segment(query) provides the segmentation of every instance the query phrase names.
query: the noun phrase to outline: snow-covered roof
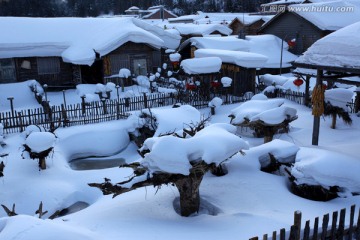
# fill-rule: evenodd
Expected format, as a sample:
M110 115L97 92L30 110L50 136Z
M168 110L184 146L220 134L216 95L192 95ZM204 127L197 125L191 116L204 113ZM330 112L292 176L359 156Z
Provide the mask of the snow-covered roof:
M190 43L198 49L218 49L236 51L241 51L260 54L266 56L268 59L266 63L263 67L266 68L280 68L281 43L281 39L273 35L264 34L262 35L246 36L245 41L244 39L240 39L235 36L221 37L194 37L189 39L185 41L180 45L179 50L183 49L187 45ZM290 63L296 59L297 59L297 56L287 51L288 47L287 43L285 41L283 44L283 50L282 67L289 67L292 65Z
M335 67L349 68L360 69L360 21L349 26L343 28L330 34L323 38L317 41L301 56L294 62L296 63L313 65Z
M95 52L103 56L114 50L129 41L137 43L145 43L155 48L159 48L169 46L173 47L179 44L178 36L172 34L164 31L162 29L135 18L38 18L16 17L0 17L0 24L3 32L7 32L0 39L0 58L25 57L34 57L57 56L62 57L65 62L84 65L92 65L95 59ZM175 41L175 43L170 42Z
M223 25L219 24L182 24L178 23L180 24L172 24L167 27L176 29L182 35L199 35L204 36L212 34L212 33L217 31L222 34L225 35L229 35L233 32L232 31L231 29Z
M262 68L265 64L268 59L266 56L260 54L240 51L221 50L217 49L199 49L194 52L196 58L211 57L218 57L223 61L221 62L229 63L246 68Z
M218 57L205 57L203 58L196 58L183 60L180 65L184 72L188 74L203 74L214 73L219 72L221 67L222 63L221 59Z
M306 0L277 0L279 1L274 1L267 3L261 4L261 7L272 5L283 5L287 4L285 5L292 4L302 3Z
M169 18L168 20L170 23L175 22L190 21L194 21L194 20L202 18L202 16L193 14L194 15L185 15L174 18Z
M295 4L288 7L289 11L292 11L304 18L322 30L327 30L334 31L351 24L360 21L360 1L356 0L336 0L338 1L322 2L307 4Z

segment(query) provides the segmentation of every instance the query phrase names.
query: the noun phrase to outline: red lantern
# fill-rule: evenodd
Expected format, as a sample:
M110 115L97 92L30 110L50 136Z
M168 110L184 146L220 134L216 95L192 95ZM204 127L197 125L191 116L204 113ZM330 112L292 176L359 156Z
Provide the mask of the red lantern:
M196 90L196 85L187 83L186 85L186 89L192 91L192 90Z
M172 64L174 72L175 71L179 70L179 62L177 61L173 61Z
M303 84L303 80L299 78L298 78L293 81L293 82L295 86L299 87Z
M211 84L211 87L216 88L220 87L221 85L221 83L217 81L213 81L209 84Z

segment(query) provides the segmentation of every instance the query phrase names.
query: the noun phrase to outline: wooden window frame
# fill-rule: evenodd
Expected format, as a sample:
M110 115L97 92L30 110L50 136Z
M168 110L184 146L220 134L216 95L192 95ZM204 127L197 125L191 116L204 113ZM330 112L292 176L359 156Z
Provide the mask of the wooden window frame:
M56 74L60 73L60 59L57 57L41 57L37 58L37 64L38 74L41 75L52 74Z

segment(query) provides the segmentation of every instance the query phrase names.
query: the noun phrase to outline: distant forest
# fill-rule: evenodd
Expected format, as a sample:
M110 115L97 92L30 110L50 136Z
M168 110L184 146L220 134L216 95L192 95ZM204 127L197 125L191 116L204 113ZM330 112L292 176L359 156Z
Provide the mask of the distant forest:
M193 14L197 11L210 12L254 12L259 11L260 4L270 1L268 0L0 0L0 16L16 16L39 17L63 17L67 16L72 17L78 17L97 16L107 14L121 15L125 14L125 10L132 6L136 6L142 9L146 9L151 6L164 5L166 9L173 11L176 15L182 15Z

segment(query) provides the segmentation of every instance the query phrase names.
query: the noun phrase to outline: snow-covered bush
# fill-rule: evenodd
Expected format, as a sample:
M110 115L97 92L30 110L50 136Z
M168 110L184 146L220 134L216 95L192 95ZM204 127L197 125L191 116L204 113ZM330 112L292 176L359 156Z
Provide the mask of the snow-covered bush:
M248 127L254 130L254 136L258 137L264 135L264 144L272 140L274 135L280 130L288 132L289 123L297 119L297 113L296 109L287 106L283 106L285 100L279 99L271 99L267 100L250 100L231 110L231 114L228 116L231 118L230 123L234 125L244 127Z
M224 87L230 87L232 83L232 79L228 77L223 77L221 78L221 82L223 86Z
M115 87L115 84L111 82L110 82L105 85L100 83L96 84L95 93L98 94L100 99L105 98L105 99L109 99L110 98L110 94Z
M218 97L214 97L209 103L208 105L211 109L211 114L214 115L215 113L215 108L216 108L222 105L223 104L223 100L222 99Z
M121 68L119 71L119 77L122 78L129 78L131 75L131 71L129 69L125 68Z
M150 88L150 81L148 77L146 76L140 75L138 76L137 76L135 80L138 85L146 88Z
M44 93L45 93L43 88L40 83L35 80L29 80L28 83L28 85L31 90L35 95L36 101L37 99L38 103L41 103L43 101Z

